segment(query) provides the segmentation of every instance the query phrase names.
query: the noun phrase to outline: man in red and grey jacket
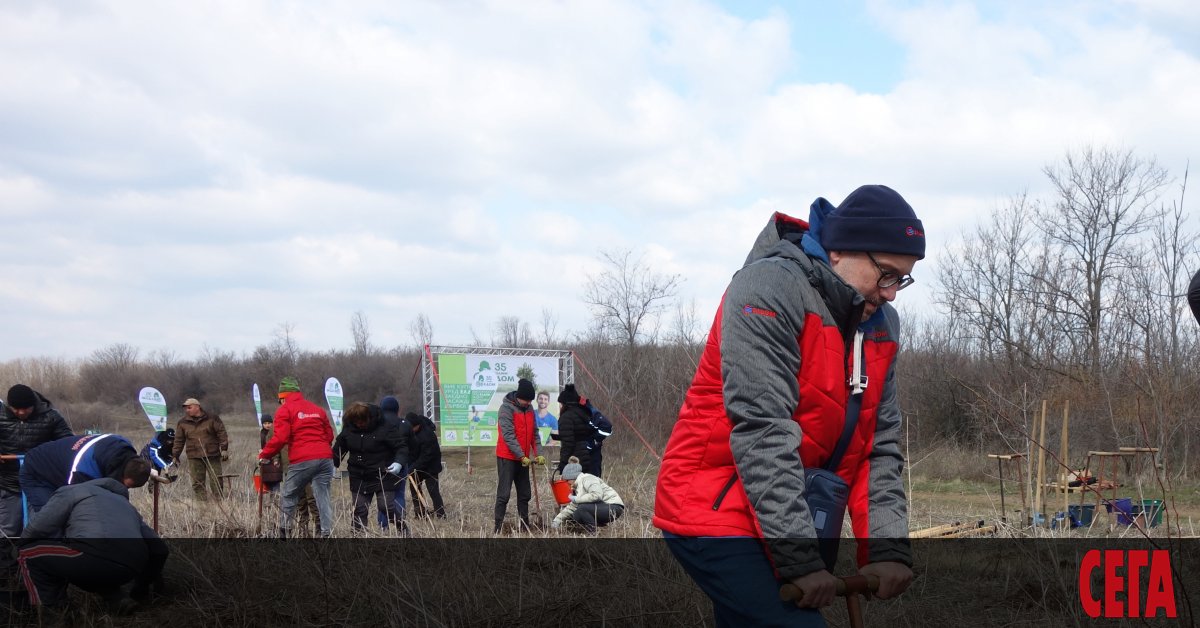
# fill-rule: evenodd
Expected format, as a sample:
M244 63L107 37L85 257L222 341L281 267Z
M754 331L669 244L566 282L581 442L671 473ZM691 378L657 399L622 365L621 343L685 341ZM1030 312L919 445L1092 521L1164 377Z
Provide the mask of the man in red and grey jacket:
M304 495L305 486L311 483L320 518L320 533L323 538L330 537L333 518L330 497L330 491L334 468L332 446L334 435L331 423L323 409L303 397L297 379L291 376L282 378L277 396L281 405L275 415L274 434L258 455L260 465L268 463L284 446L288 447L288 468L283 484L280 529L280 538L288 538L295 509Z
M516 390L505 395L497 415L497 426L499 434L496 447L498 475L497 492L494 513L494 532L498 534L501 530L513 484L517 487L517 510L523 528L529 530L528 508L531 497L531 489L529 465L534 464L545 465L545 458L537 454L537 430L534 411L531 405L536 396L535 387L530 380L520 379Z
M776 212L758 238L742 269L732 278L712 326L702 358L666 448L657 483L654 525L662 530L672 552L713 602L718 625L824 625L815 609L832 603L837 580L828 571L815 539L840 536L842 509L823 522L810 511L805 477L817 478L823 466L845 490L842 508L849 510L858 547L859 572L880 577L879 598L902 594L912 580L906 499L902 483L901 418L897 400L895 368L899 322L890 302L913 280L909 274L925 252L925 230L909 204L895 191L877 184L856 189L836 208L822 197L813 202L808 223ZM794 583L804 594L796 603L779 601L780 585ZM848 410L857 407L857 423L848 419Z

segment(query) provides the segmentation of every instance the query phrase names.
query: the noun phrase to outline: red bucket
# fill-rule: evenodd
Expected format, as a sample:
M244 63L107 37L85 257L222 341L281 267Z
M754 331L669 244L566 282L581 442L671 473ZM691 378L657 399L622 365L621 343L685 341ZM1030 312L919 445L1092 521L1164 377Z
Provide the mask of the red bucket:
M265 494L270 492L269 488L263 484L261 476L256 473L253 477L254 488L256 493Z
M556 502L560 505L564 505L569 503L569 495L571 494L572 488L570 484L565 480L560 479L551 481L551 487L555 497Z

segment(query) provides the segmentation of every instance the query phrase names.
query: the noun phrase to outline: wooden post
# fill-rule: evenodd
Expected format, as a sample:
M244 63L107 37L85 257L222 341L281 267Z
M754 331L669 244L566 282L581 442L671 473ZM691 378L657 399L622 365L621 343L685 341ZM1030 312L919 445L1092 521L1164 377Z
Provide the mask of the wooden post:
M152 478L153 509L152 520L152 528L157 534L158 530L159 510L159 483L158 478Z
M1069 428L1069 399L1064 404L1062 423L1061 443L1060 452L1060 459L1064 468L1059 486L1062 491L1063 497L1063 513L1069 520L1069 483L1068 479L1070 471L1068 436Z
M1044 516L1044 500L1043 502L1044 488L1045 454L1045 439L1046 421L1048 409L1048 402L1043 400L1040 426L1037 444L1038 452L1038 462L1034 506L1034 513L1043 515L1043 523L1047 523Z
M1006 510L1004 485L1003 460L997 456L999 478L1000 482L1001 519L1001 522L1006 522Z

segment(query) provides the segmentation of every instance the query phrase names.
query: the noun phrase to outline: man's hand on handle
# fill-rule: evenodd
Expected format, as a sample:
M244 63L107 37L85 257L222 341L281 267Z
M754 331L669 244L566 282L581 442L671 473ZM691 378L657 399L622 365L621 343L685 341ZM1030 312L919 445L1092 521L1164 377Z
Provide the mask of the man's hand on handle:
M790 584L795 586L799 595L794 601L798 607L807 608L819 608L831 605L837 594L837 589L840 579L834 576L828 571L823 569L791 580Z
M879 583L878 590L872 593L873 597L881 599L888 599L900 595L910 586L913 576L912 570L902 563L886 561L867 564L859 570L862 575L878 577Z

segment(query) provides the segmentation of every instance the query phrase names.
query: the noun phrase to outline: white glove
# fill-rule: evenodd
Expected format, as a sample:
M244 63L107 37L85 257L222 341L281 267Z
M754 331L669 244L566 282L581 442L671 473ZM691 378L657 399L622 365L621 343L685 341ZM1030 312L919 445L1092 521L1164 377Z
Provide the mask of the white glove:
M391 474L396 475L400 475L403 467L398 463L394 462L387 467L386 471Z
M574 494L570 494L568 497L569 501L573 503L576 502L576 497Z
M551 521L551 528L553 529L557 529L561 527L561 523L559 520L555 519Z

